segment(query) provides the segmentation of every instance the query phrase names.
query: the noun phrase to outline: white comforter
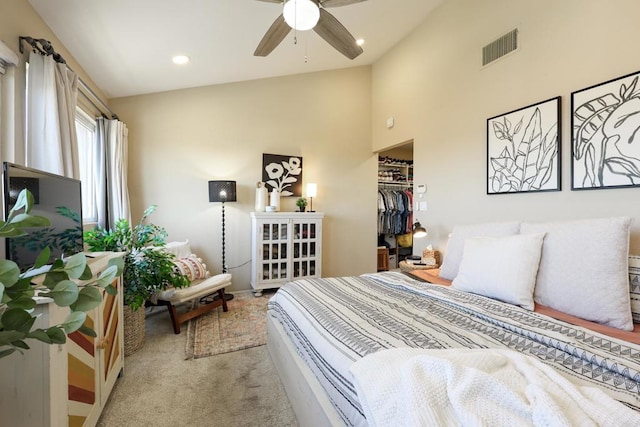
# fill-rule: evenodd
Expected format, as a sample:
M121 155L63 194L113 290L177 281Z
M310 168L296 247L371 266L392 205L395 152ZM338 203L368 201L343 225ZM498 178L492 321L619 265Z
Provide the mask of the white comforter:
M640 425L640 414L619 403L597 388L572 383L556 371L535 358L511 350L491 349L461 349L431 350L404 348L395 348L367 355L353 364L351 369L357 393L370 426L439 426L443 425L494 426L534 425L539 426L636 426Z

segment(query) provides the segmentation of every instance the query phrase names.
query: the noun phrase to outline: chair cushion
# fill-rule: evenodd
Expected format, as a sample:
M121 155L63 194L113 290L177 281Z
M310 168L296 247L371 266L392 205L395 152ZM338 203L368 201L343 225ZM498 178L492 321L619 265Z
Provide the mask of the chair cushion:
M173 288L166 290L158 294L158 300L162 300L169 301L175 304L187 301L207 295L220 289L231 285L232 274L225 273L206 278L206 279L192 282L192 285L188 287L179 289Z

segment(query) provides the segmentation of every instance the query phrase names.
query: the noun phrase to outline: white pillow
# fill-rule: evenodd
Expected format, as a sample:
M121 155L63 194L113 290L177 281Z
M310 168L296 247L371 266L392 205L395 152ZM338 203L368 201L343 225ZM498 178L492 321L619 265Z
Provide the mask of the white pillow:
M534 303L533 296L544 237L544 233L515 235L502 237L486 237L474 238L466 240L458 274L451 284L454 288L464 291L482 295L522 307L529 310L534 310Z
M520 227L520 222L504 222L502 223L488 223L473 225L458 226L454 227L448 242L443 262L440 271L440 277L450 280L452 280L457 276L461 259L463 254L464 243L466 239L477 237L497 237L518 234Z
M628 260L629 238L631 219L627 217L582 220L550 223L521 223L521 233L533 233L546 232L534 296L534 300L541 304L581 318L625 330L633 330L630 305Z
M187 241L181 242L175 241L167 243L164 247L166 251L174 255L176 259L186 258L192 253L188 239Z

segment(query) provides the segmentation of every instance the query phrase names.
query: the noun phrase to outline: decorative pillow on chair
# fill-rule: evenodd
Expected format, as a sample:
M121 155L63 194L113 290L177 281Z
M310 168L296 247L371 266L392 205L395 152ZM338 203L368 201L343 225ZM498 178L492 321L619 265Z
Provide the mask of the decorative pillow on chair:
M452 283L453 287L460 290L485 296L522 307L532 311L534 307L533 295L544 236L545 233L527 234L499 237L485 237L466 239L458 274Z
M182 242L175 241L167 243L163 248L166 251L174 255L178 259L187 257L192 254L189 242L187 239L186 241Z
M189 256L182 258L177 259L173 260L176 270L180 273L187 276L191 281L203 279L208 278L210 274L202 260L194 254L190 254Z
M466 239L477 237L497 237L518 234L520 229L520 222L504 222L502 223L488 223L473 225L458 226L454 228L449 239L443 262L440 271L440 277L445 279L452 280L457 276L463 253L464 244Z
M628 255L631 218L626 217L582 220L548 223L521 223L521 233L533 233L546 232L535 290L534 299L538 303L581 318L625 330L632 330L633 326L630 305Z

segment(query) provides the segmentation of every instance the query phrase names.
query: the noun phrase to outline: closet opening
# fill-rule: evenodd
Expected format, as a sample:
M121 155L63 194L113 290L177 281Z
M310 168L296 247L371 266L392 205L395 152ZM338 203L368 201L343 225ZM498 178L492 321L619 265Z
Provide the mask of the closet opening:
M378 271L394 270L399 268L399 262L412 255L413 251L412 227L413 217L413 139L378 153L378 212L377 233L378 237L377 266Z

